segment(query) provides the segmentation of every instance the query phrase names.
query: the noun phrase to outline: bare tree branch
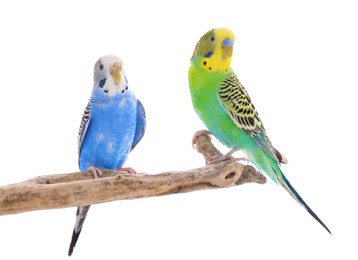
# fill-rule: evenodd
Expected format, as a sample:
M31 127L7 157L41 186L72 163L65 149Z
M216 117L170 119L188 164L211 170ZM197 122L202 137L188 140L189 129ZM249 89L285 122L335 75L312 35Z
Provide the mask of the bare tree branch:
M206 189L223 188L253 182L262 184L266 182L266 178L252 167L247 165L245 166L234 161L228 160L196 169L178 172L167 172L153 175L141 174L135 175L123 174L115 171L103 170L104 177L99 179L93 179L92 175L88 172L78 172L66 174L61 174L40 176L23 182L0 187L0 215L20 213L28 211L69 207L102 203L117 200L133 199L173 194ZM214 156L222 155L212 144L209 136L204 134L197 137L195 147L198 152L202 154L207 162Z

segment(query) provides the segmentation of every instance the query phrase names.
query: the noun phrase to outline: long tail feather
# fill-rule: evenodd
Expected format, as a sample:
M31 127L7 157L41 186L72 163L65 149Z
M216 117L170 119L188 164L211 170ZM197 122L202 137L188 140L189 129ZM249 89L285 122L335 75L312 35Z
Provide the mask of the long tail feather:
M331 232L327 226L324 223L313 211L305 202L302 198L290 183L279 168L278 168L280 172L277 175L279 183L284 187L286 191L288 191L293 198L308 211L310 215L314 218L331 234ZM273 167L272 169L277 173L277 172Z
M69 247L68 256L71 256L73 252L74 248L75 247L79 236L81 232L81 229L77 234L74 228L73 232L71 242Z
M82 229L83 224L87 215L88 209L89 211L90 206L82 206L77 208L76 217L77 217L76 220L75 226L73 231L72 236L71 242L69 247L68 256L71 256L75 247L80 234Z

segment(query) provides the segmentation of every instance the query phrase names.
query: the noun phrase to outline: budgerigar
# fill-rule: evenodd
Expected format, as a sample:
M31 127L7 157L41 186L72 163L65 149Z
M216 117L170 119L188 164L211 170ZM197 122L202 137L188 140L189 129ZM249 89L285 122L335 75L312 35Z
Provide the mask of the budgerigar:
M146 120L144 107L128 86L128 83L124 73L122 60L114 55L102 56L95 64L94 69L94 83L92 93L84 112L80 126L78 138L79 162L79 167L81 171L89 170L96 178L102 174L101 169L109 169L113 170L120 169L126 160L129 153L139 142L142 138L144 134L146 126ZM85 219L90 206L79 206L76 215L77 217L69 249L68 255L71 255L78 239ZM134 171L130 168L129 172Z
M300 204L330 233L328 228L303 200L284 175L280 167L280 163L287 163L286 158L277 150L272 146L262 122L247 92L234 73L230 66L233 50L233 46L235 38L233 33L229 29L223 28L217 28L209 31L202 36L198 42L191 58L191 65L189 69L189 84L193 106L197 114L212 134L225 145L232 149L229 153L221 158L221 160L229 159L234 151L241 150L246 154L250 162L254 164L260 171L266 173L274 182L278 183Z

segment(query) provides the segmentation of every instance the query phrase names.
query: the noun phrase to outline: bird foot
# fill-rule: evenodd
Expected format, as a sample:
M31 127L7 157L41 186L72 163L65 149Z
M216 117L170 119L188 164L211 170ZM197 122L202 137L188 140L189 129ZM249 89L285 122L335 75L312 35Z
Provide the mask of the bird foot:
M211 135L210 131L206 130L200 130L198 131L194 134L194 135L192 139L192 146L195 148L196 143L197 145L198 139L201 135L206 135L209 139L210 141L211 139L210 135Z
M95 179L103 177L103 174L101 170L95 167L91 166L89 167L88 167L87 171L91 172L94 178Z
M234 157L230 154L224 154L226 155L218 156L214 156L209 160L208 165L214 164L220 162L227 160L240 161L245 161L247 163L250 161L247 158L243 157Z
M212 164L227 160L242 161L246 161L248 164L249 160L248 159L244 157L240 157L236 158L231 155L237 151L238 151L238 149L234 147L229 152L224 155L218 156L214 156L209 160L208 164Z
M132 175L137 175L137 173L134 169L130 167L125 167L127 168L118 168L117 171L123 171L127 172Z

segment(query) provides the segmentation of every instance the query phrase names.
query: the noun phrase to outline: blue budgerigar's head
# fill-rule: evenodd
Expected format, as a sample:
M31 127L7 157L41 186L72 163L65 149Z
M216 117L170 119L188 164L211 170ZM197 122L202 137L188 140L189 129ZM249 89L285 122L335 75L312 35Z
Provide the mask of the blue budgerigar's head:
M116 95L125 93L128 89L128 84L123 69L123 61L119 57L112 55L106 55L97 60L94 67L94 83L92 97L104 98L111 97Z

